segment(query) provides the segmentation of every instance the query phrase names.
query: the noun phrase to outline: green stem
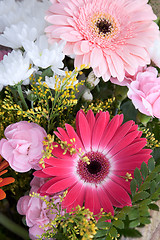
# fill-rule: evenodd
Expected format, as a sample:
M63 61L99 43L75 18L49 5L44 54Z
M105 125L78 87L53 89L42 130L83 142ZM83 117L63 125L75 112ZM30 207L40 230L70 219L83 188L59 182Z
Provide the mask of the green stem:
M20 83L17 87L18 93L21 100L23 106L25 110L28 110L28 107L23 95L21 86Z
M19 236L23 239L25 240L29 240L29 236L27 231L22 227L12 221L4 215L1 212L0 214L0 224L1 224L6 228L11 231L15 234Z

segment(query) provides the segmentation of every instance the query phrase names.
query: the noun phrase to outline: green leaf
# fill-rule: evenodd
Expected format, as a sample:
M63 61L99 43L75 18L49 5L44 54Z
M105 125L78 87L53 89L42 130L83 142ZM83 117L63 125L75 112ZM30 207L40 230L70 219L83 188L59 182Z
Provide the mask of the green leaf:
M137 111L131 101L130 100L126 102L121 105L121 109L124 115L124 122L131 120L136 121L136 120Z
M143 200L149 197L151 195L149 193L145 191L141 191L141 192L135 194L134 198L133 196L133 201L135 202L141 200Z
M140 220L138 219L136 220L135 220L131 222L130 222L129 226L130 228L134 228L140 225Z
M119 220L114 221L113 224L116 228L123 229L124 227L124 222L118 219Z
M128 215L129 220L133 220L139 218L139 213L138 209L132 208L134 209L131 209L130 213Z
M156 192L153 193L150 198L153 200L159 200L160 194L160 189L159 187L156 191Z
M152 153L152 155L156 162L157 164L160 160L160 148L155 148Z
M112 227L111 228L109 232L109 234L113 237L117 237L117 235L118 233L116 228Z
M160 174L156 177L156 180L155 178L156 183L160 183Z
M146 199L142 201L139 203L139 206L149 205L152 201L151 199Z
M111 222L99 222L95 225L100 229L106 228L111 226Z
M141 172L144 180L145 180L148 174L148 168L146 163L144 162L142 162L141 167Z
M108 231L109 230L98 230L95 236L96 238L101 237L107 236L106 235Z
M150 181L156 178L157 174L156 172L151 172L153 173L149 174L145 181L151 182Z
M148 207L153 210L158 211L159 211L159 206L157 204L151 203L153 204L149 204Z
M150 158L148 161L148 168L151 173L153 171L155 167L155 163L154 158Z
M138 187L140 187L141 183L142 183L142 179L140 171L137 167L134 171L134 176L137 182Z
M153 194L155 192L156 188L156 182L153 180L150 184L150 193Z
M148 206L144 205L143 206L141 205L139 209L139 213L141 217L143 216L148 217L146 216L150 216L148 209Z
M130 184L130 188L131 190L132 196L134 196L136 192L136 189L137 183L135 179L133 179Z
M152 173L156 173L154 172L159 173L160 173L160 165L157 165L152 172Z
M150 188L150 182L145 182L140 186L139 191L146 190Z
M139 221L141 222L139 223L146 225L144 224L148 224L151 223L150 219L147 217L140 217Z
M118 219L125 220L126 216L126 214L127 213L123 212L123 210L119 212L116 216Z

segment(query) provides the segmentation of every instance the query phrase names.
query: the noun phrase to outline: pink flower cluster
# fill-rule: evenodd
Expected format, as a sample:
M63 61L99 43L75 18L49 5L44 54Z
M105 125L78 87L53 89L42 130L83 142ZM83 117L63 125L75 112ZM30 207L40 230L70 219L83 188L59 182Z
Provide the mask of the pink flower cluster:
M6 138L7 139L1 139L0 144L0 154L3 158L7 160L12 168L13 169L18 172L26 172L30 170L32 168L38 170L39 168L39 160L41 159L42 155L43 145L43 141L47 134L44 129L37 124L35 123L30 123L26 121L21 121L16 123L15 123L8 126L5 130L4 134Z
M131 82L128 86L129 90L128 92L128 96L132 101L134 105L140 112L149 116L154 116L160 119L160 77L157 77L158 73L157 69L152 67L148 67L144 72L139 72L136 77L136 80Z
M29 228L29 235L32 240L38 239L38 235L41 236L44 232L44 230L40 227L45 227L43 226L47 224L56 217L56 210L54 209L52 210L52 214L50 213L51 209L47 209L47 205L44 201L40 199L35 197L31 197L27 195L20 198L17 204L17 210L21 215L25 215L26 217L26 223ZM40 186L45 183L45 180L41 178L34 177L30 184L31 187L30 194L35 193L37 192ZM56 203L60 201L59 194L57 194L52 197L46 197L47 201L49 201L53 198L55 199L54 203ZM45 230L49 229L46 226ZM60 213L63 214L63 212ZM54 213L55 210L55 215Z

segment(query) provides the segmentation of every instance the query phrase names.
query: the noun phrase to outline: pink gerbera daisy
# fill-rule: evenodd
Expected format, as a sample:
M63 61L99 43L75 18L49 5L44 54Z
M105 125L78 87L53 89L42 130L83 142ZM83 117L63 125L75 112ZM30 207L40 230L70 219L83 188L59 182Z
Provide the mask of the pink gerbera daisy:
M105 81L109 80L111 75L118 78L119 81L123 81L125 75L125 71L132 75L136 73L138 66L144 66L150 63L150 58L147 49L152 45L154 40L158 35L158 26L152 20L157 19L151 8L147 3L147 0L67 0L51 0L52 4L45 19L52 24L45 29L51 43L56 41L65 40L66 42L64 49L64 54L75 54L75 66L79 68L83 64L90 65L93 69L96 76L98 77L102 76Z
M132 121L127 122L122 125L123 115L117 115L109 122L109 112L100 112L95 116L90 109L86 115L81 109L77 114L76 123L77 133L71 125L67 124L65 125L66 129L58 128L58 132L54 132L60 140L72 145L74 146L71 147L77 150L72 155L68 150L64 155L64 151L59 144L54 143L53 153L54 157L44 159L45 164L45 168L34 173L35 176L40 177L47 177L51 178L48 182L43 185L39 190L40 193L49 195L68 189L67 195L62 203L62 207L67 209L68 212L78 205L83 206L83 205L95 214L99 213L102 207L104 211L114 213L113 206L121 208L127 205L131 206L131 200L129 195L130 191L130 184L127 178L130 173L133 178L133 172L136 167L140 168L143 161L147 163L150 157L151 149L142 149L146 144L146 139L140 138L142 133L137 130L137 125ZM89 164L84 160L86 157L89 161Z

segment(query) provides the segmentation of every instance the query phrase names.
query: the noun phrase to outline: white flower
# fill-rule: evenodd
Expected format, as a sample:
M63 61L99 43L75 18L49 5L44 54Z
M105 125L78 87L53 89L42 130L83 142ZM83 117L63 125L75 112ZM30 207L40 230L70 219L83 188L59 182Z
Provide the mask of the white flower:
M84 101L91 102L93 100L93 96L89 89L87 88L84 92L82 96L82 98Z
M4 1L0 1L0 32L3 32L5 28L11 26L9 25L14 24L22 20L22 18L24 11L21 10L20 6L20 2L13 0L2 0Z
M160 31L159 33L159 38L157 38L154 42L153 46L149 49L150 56L152 61L160 68Z
M38 37L38 33L36 28L35 27L31 27L27 25L23 22L19 22L19 23L15 25L11 25L10 27L6 27L3 34L0 35L0 45L1 45L12 48L12 49L16 49L22 47L23 43L27 38L29 41L33 41Z
M27 28L33 30L31 29L35 28L37 33L37 37L44 33L44 30L47 25L47 24L44 18L45 17L45 13L51 4L49 0L45 0L41 2L36 0L32 0L30 1L26 0L20 1L22 2L11 0L3 0L5 1L0 1L0 32L4 32L7 26L9 29L7 30L8 32L12 25L19 25L19 22L23 22L23 24L27 26ZM16 28L20 30L18 33L20 36L22 27L16 26L18 27ZM13 39L13 36L12 39L8 39L11 43ZM31 35L33 33L31 33L27 35Z
M7 55L5 55L3 59L0 63L0 85L6 86L8 85L13 86L18 83L23 82L23 84L27 84L29 83L29 79L28 79L30 76L35 70L34 68L30 68L29 70L30 65L30 61L28 57L22 55L21 51L13 51Z
M87 86L89 89L93 89L97 84L98 86L98 84L100 81L100 79L96 77L93 71L92 70L89 74L87 79L86 80Z
M53 71L58 74L59 74L59 68L63 68L63 64L62 60L64 59L64 55L62 52L62 51L64 44L61 43L59 44L56 43L52 45L49 45L47 38L45 35L41 35L35 42L27 41L24 42L23 45L24 48L27 53L28 56L36 66L43 68L49 68L47 67L51 66Z

